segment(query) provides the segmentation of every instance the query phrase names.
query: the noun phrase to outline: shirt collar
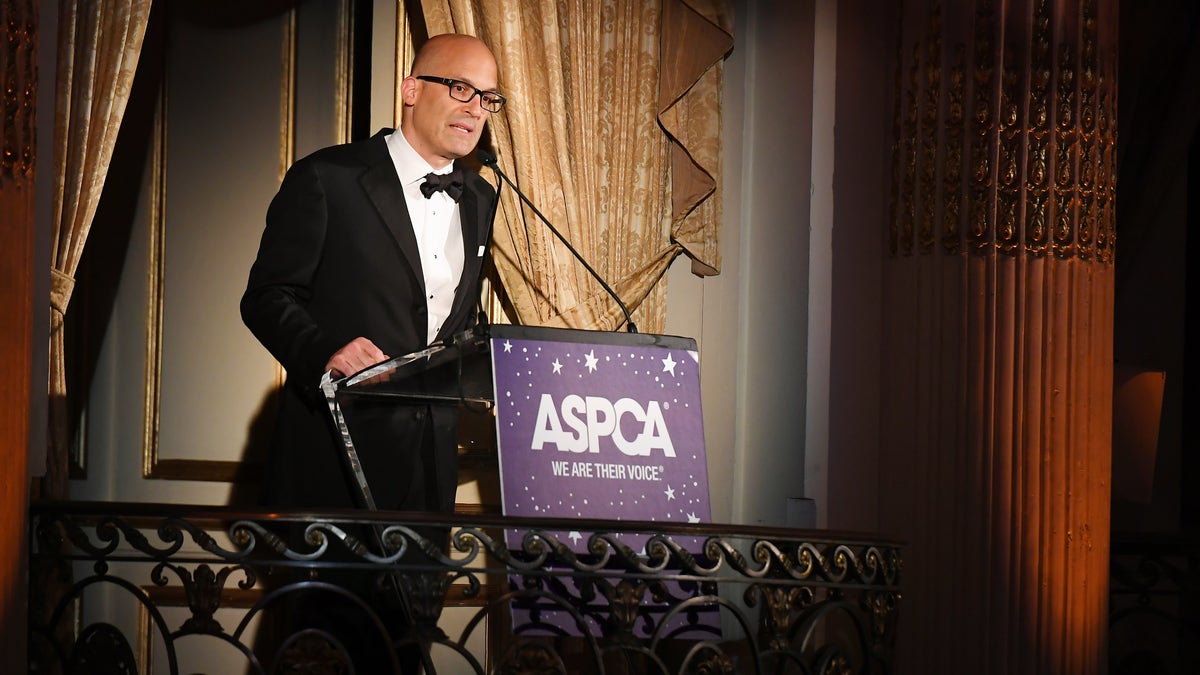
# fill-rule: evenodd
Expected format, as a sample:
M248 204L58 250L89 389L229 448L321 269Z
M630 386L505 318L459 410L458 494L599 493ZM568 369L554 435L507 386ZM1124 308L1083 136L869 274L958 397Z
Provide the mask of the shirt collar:
M406 186L423 181L426 175L431 172L441 174L449 173L453 168L453 162L440 170L434 170L429 163L414 150L398 127L390 134L385 137L387 147L401 183Z

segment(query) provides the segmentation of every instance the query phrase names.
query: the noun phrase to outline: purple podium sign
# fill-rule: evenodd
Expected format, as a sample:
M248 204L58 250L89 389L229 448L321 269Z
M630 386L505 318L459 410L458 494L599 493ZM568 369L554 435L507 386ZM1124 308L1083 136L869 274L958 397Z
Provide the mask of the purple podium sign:
M492 338L491 349L503 513L514 516L700 523L711 521L701 404L698 355L693 342L675 339L691 348L680 348L662 344L605 344L500 336ZM587 553L587 539L578 531L552 533L578 553ZM648 535L618 535L617 540L642 554ZM519 547L520 532L506 532L509 547ZM526 615L514 607L514 629ZM714 617L705 633L711 636Z
M710 517L697 352L648 345L614 345L493 338L492 351L502 501L505 515L661 521L693 523L708 522ZM585 544L575 532L571 539L574 550L583 552Z

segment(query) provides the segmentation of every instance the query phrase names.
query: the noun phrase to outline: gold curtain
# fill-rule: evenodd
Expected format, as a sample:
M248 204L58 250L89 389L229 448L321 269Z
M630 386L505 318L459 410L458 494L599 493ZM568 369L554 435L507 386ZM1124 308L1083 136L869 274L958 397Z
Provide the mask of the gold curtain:
M105 181L115 142L128 99L149 15L151 0L97 0L89 2L60 2L54 141L54 181L52 226L50 371L49 378L50 412L50 445L43 491L45 497L66 497L68 466L67 452L69 420L65 419L65 390L63 320L73 290L74 278Z
M881 468L881 524L908 541L903 615L911 630L897 659L897 672L1046 673L1103 673L1107 611L1112 407L1116 128L1116 3L1081 0L976 0L965 2L914 1L905 3L895 76L892 211L886 232L884 379Z
M607 1L423 0L422 7L429 36L449 32L475 34L490 45L498 58L501 87L510 100L505 112L492 118L491 138L503 169L629 306L641 331L661 332L665 315L663 274L681 251L691 256L697 274L716 274L719 270L720 87L722 58L731 50L731 4L726 0L639 2ZM492 249L503 290L519 323L610 330L623 321L620 309L544 225L508 190L504 190Z

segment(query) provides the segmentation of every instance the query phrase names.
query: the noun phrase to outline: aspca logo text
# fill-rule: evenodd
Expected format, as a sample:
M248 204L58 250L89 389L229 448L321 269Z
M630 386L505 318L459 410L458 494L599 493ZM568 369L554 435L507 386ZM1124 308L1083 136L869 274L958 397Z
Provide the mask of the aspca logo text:
M532 449L541 450L547 445L554 445L560 451L576 453L599 453L601 439L610 438L615 446L627 456L648 456L655 450L661 451L665 457L675 458L675 451L658 403L652 400L644 407L631 398L621 398L614 402L602 397L570 395L563 398L560 406L556 406L551 394L543 393L540 400L532 442ZM627 430L638 430L631 438L626 436Z

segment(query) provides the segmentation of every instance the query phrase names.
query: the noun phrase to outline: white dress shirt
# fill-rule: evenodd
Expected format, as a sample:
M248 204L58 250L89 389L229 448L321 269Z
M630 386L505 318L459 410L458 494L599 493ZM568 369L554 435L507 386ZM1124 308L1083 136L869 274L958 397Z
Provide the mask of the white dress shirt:
M424 280L427 309L427 343L432 343L450 313L463 270L464 254L461 224L458 204L443 191L435 192L426 199L419 188L430 171L441 174L449 173L453 167L452 163L437 172L414 150L400 131L397 130L386 137L386 143L402 185L420 255L420 262Z

